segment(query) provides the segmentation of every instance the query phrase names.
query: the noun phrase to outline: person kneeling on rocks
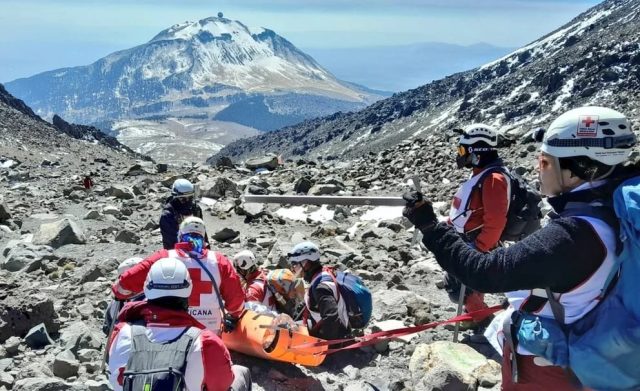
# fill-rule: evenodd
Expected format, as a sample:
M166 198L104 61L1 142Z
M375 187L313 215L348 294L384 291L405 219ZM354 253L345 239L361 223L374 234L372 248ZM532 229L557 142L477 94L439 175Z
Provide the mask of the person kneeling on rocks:
M232 365L229 353L222 340L214 333L188 314L188 302L194 286L187 268L182 261L172 258L162 258L151 266L144 285L145 301L128 303L119 315L119 321L108 341L110 381L115 391L154 390L219 391L242 391L251 389L251 377L248 368Z
M296 321L302 310L302 305L304 293L304 284L302 280L295 277L291 271L287 269L279 269L268 271L258 266L255 255L249 250L243 250L233 256L233 262L236 270L242 279L245 291L245 301L260 303L272 311L289 315Z
M345 301L340 295L334 278L329 270L323 269L320 259L320 251L317 245L311 242L301 242L293 247L288 256L293 272L298 276L302 276L310 285L305 294L305 302L307 309L305 313L305 324L310 323L309 334L315 337L328 340L344 338L350 334L349 317Z

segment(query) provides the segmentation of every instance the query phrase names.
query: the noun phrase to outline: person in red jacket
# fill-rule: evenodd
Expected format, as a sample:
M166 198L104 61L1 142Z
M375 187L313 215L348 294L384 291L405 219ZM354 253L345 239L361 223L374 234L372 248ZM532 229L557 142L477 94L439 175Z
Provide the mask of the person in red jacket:
M255 255L249 250L243 250L233 256L233 263L238 273L241 277L245 291L245 302L256 302L262 304L269 310L282 314L286 314L296 320L301 316L304 305L304 283L301 279L297 279L289 269L277 269L269 271L258 266Z
M245 291L245 301L250 302L258 302L266 306L271 310L275 310L275 298L268 288L266 280L266 274L264 270L257 265L257 261L255 255L249 250L243 250L233 256L233 263L237 272L242 279L243 287Z
M244 309L244 293L238 276L229 260L223 255L205 248L205 242L204 238L206 234L204 223L200 218L190 216L181 223L178 235L179 241L172 250L162 249L149 256L137 265L122 274L112 288L116 299L125 300L143 291L145 278L152 265L160 259L169 257L179 259L187 266L194 286L189 299L189 313L209 329L217 333L223 330L229 332L233 330Z
M187 391L197 391L205 389L209 391L251 390L250 371L244 367L232 365L228 350L217 335L188 314L188 300L194 286L186 266L180 260L172 258L162 258L153 264L147 276L144 290L147 301L128 303L119 315L117 324L110 336L107 347L110 381L116 391L127 389L142 389L143 385L150 384L152 389L175 389L176 384L182 383ZM175 368L178 372L166 369ZM171 384L171 387L162 387Z
M90 174L88 174L84 177L83 182L83 184L84 188L88 191L89 189L90 191L94 184Z
M459 168L468 168L472 170L470 179L461 184L452 202L448 221L465 240L472 247L482 252L487 252L497 247L506 224L509 206L510 178L502 172L506 169L498 154L498 133L493 127L482 124L474 124L465 128L460 138L458 146L458 153L456 161ZM464 305L466 311L471 312L487 307L484 301L484 294L465 288ZM458 302L460 293L461 285L458 280L450 274L445 274L445 288L453 302Z

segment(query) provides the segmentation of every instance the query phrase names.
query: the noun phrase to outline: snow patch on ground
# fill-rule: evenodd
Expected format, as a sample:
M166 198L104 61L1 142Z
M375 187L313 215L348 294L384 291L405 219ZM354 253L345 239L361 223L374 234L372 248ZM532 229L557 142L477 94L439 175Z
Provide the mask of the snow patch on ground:
M403 207L399 206L379 206L365 212L360 218L361 221L374 221L391 220L398 217L402 216Z
M214 199L206 197L202 197L199 199L199 203L204 205L207 206L211 206L215 205L218 201Z
M315 211L311 212L308 211L309 207L307 206L295 206L288 208L280 208L274 213L283 218L296 221L307 221L308 218L313 221L322 222L332 220L334 216L334 211L328 210L326 205L322 205L321 208Z
M562 89L560 94L556 99L553 106L552 111L557 111L563 108L564 107L563 103L565 99L569 98L571 96L574 85L574 79L569 79L565 84Z
M10 159L5 161L1 163L0 162L0 167L5 168L10 168L17 164L16 162Z

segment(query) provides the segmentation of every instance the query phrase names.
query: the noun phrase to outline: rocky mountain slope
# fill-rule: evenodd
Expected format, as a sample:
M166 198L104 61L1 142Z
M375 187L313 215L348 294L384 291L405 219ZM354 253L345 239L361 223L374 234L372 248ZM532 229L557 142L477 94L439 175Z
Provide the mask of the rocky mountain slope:
M336 111L359 109L379 97L338 80L311 58L275 32L264 28L251 29L243 24L220 16L175 25L161 32L145 44L111 54L90 65L54 70L7 83L8 90L34 108L35 112L45 118L51 118L55 113L74 122L89 123L121 119L192 117L234 122L261 130L271 130L309 118L325 115Z
M76 140L10 106L0 102L0 362L0 391L105 391L111 389L100 367L105 338L101 330L103 312L110 298L110 283L115 279L117 264L126 257L147 255L162 246L157 221L170 186L177 177L186 177L199 185L206 222L214 248L229 256L246 247L254 251L268 268L283 265L291 244L307 238L321 244L324 262L359 273L374 294L374 319L368 329L400 327L453 317L456 309L438 286L443 274L430 254L411 244L412 233L400 215L401 208L369 207L289 207L243 203L242 194L290 194L304 192L315 194L394 195L406 190L408 177L421 167L420 175L432 200L447 201L462 171L453 169L449 142L422 138L358 160L327 163L307 161L288 162L276 171L260 175L239 167L171 166L166 174L149 162L135 162L130 155L94 142ZM268 362L233 353L234 362L251 367L255 390L417 390L456 387L475 390L499 390L499 365L474 350L474 344L451 344L451 329L441 328L364 349L332 355L318 369ZM81 174L93 170L96 187L88 193L80 185ZM431 145L441 151L436 158L426 158L421 151ZM529 146L514 146L512 157ZM438 203L439 210L446 210L446 202ZM491 296L492 304L501 297Z
M330 159L359 156L371 151L378 151L405 140L422 137L476 121L486 122L496 126L508 135L518 135L538 126L546 126L553 118L569 108L589 104L612 106L635 119L639 117L640 65L640 3L636 0L607 0L577 17L559 29L504 57L474 70L456 74L378 102L356 113L339 113L326 117L308 121L270 133L232 143L221 151L220 155L234 156L241 159L266 152L282 153L286 156L324 157Z
M31 151L33 145L38 145L37 153L43 156L56 150L68 153L68 149L73 149L83 145L75 140L87 141L84 144L99 144L107 147L116 152L123 152L131 157L149 159L145 156L136 154L129 148L117 141L114 137L108 136L98 129L93 127L71 124L56 115L53 119L53 124L45 121L21 100L8 93L2 84L0 84L0 134L1 146L9 151L13 148L24 151L30 151L29 155L30 159L34 157L34 151ZM93 148L89 147L87 152L95 152L99 157L103 148L97 146ZM61 134L65 134L70 137L64 138Z

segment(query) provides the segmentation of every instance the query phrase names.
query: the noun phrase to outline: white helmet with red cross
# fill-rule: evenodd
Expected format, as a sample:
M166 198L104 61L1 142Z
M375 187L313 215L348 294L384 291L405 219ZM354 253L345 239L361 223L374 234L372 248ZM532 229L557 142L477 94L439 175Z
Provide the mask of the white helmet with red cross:
M612 109L594 106L588 106L571 110L563 114L553 121L545 133L542 142L541 151L549 155L559 158L583 156L610 166L625 162L631 152L632 147L636 144L636 137L632 129L630 122L624 114Z

